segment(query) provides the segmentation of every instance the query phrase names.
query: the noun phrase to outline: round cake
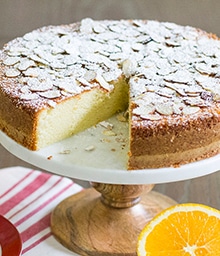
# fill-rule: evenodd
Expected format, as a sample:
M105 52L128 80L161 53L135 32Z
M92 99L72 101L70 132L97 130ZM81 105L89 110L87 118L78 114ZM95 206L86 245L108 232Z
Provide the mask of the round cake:
M128 170L155 168L177 166L209 157L218 154L220 149L220 42L217 36L195 28L165 22L138 20L112 20L96 21L88 18L77 23L66 25L44 27L33 31L6 44L0 52L0 129L17 142L31 150L37 150L73 135L107 119L119 111L128 111L129 135Z

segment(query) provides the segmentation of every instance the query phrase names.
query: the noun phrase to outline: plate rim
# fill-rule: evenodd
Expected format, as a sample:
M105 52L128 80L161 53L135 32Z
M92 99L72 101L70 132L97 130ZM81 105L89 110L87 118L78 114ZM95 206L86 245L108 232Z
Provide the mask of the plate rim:
M110 168L104 170L91 167L80 166L64 161L60 161L54 158L48 159L48 154L45 154L44 150L34 151L29 150L14 141L1 131L0 132L0 137L1 143L6 149L17 157L31 164L44 169L45 170L60 175L82 180L98 182L102 183L121 184L156 184L180 181L204 176L216 172L220 171L220 154L212 157L184 165L174 168L174 167L154 169L135 170L131 171L123 170L114 170ZM52 145L48 148L49 152L58 145L64 142L60 142Z

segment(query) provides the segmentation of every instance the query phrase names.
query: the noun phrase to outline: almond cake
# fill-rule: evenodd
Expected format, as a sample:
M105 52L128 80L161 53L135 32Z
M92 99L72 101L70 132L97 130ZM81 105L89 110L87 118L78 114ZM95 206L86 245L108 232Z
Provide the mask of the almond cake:
M31 150L37 150L73 135L107 119L117 112L128 109L129 115L129 151L128 170L155 168L177 166L209 157L218 154L220 150L220 42L217 36L192 27L178 25L173 23L143 20L111 20L97 21L87 18L79 22L67 25L49 26L35 30L6 44L0 52L0 129L17 142Z

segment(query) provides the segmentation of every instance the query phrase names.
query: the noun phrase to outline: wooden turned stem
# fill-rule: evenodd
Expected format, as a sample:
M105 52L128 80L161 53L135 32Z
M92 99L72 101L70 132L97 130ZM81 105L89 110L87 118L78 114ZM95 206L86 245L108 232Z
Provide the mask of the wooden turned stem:
M101 193L101 199L103 203L109 206L116 208L124 208L131 207L140 202L140 196L143 192L147 193L153 189L154 185L150 184L151 185L116 185L99 183L91 182L91 184L97 191Z
M59 242L72 251L80 255L91 256L136 256L137 238L144 226L157 214L164 209L177 203L169 198L151 190L154 185L120 185L104 184L92 182L93 188L86 189L74 195L69 197L60 203L54 210L51 217L51 228L54 235Z

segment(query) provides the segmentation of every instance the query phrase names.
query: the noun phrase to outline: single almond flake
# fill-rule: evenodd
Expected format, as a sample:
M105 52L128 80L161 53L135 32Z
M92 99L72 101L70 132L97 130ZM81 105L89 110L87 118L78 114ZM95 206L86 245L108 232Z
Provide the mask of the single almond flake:
M19 57L7 57L7 58L3 60L3 64L7 66L12 66L19 62L20 62L21 58Z
M134 114L142 116L150 114L153 114L155 110L155 106L153 104L149 104L147 105L141 105L135 108L133 111Z
M183 70L179 70L174 73L170 74L164 78L165 81L170 82L178 83L182 83L186 84L190 82L192 78L190 73L187 71Z
M106 31L106 27L104 25L97 23L96 25L96 22L93 26L93 31L98 34L103 33Z
M120 24L111 24L113 25L109 25L108 27L110 31L121 34L122 32L122 28L118 25Z
M29 57L30 59L38 63L40 63L44 65L48 65L48 62L42 58L35 54L31 54Z
M32 60L23 60L25 61L21 61L18 66L17 68L21 71L24 71L31 67L32 67L36 66L35 62Z
M182 109L182 113L185 115L189 115L194 114L200 111L200 108L195 106L186 106Z
M122 69L125 76L128 77L129 77L135 73L137 67L137 63L134 59L133 61L129 59L125 59L127 60L123 61L122 65Z
M134 25L138 27L144 26L143 25L143 21L139 20L134 20L132 21L133 25Z
M39 98L39 96L35 93L22 93L20 96L21 99L24 100L34 100Z
M204 107L208 105L208 103L209 102L205 101L199 97L193 97L189 98L185 98L184 100L185 104L192 106L199 107Z
M66 67L67 66L63 63L59 61L55 61L57 60L50 62L50 67L54 69L65 69Z
M50 107L54 108L57 104L56 102L52 100L48 100L48 102L47 102Z
M115 87L111 84L107 83L105 79L104 79L102 75L98 74L97 74L95 79L100 85L100 86L108 91L112 91L114 88Z
M59 90L47 90L49 91L39 92L38 93L39 95L43 97L48 99L52 99L57 98L61 96L61 94Z
M172 115L173 113L173 107L171 105L167 104L157 104L156 106L156 110L159 114L164 115Z
M196 70L202 74L204 74L215 75L218 71L218 69L215 69L208 64L206 63L198 63L195 67Z
M141 118L152 121L157 121L162 119L162 116L161 116L154 114L149 114L143 115L142 113Z
M141 43L135 43L134 44L133 43L131 47L134 51L138 51L142 50L143 46L143 44Z
M88 82L94 80L96 76L96 72L91 70L87 70L84 75L84 79Z
M102 74L102 75L105 80L105 81L110 82L115 80L121 75L121 71L119 70L114 70L112 71L106 72Z
M81 77L80 77L76 79L77 81L81 83L81 84L85 86L92 87L92 84L88 82L85 78Z
M117 61L125 59L126 55L125 54L121 52L116 52L118 53L112 53L109 55L109 59L112 60L119 60Z
M33 91L43 92L46 91L51 90L53 87L53 83L49 80L51 79L48 79L40 81L36 78L30 78L29 80L28 78L27 85L28 85L30 90Z
M163 97L170 98L174 97L173 96L173 90L172 92L168 91L170 92L163 90L159 90L155 92L157 94Z
M28 94L32 92L30 91L28 86L26 85L21 87L20 92L24 93L22 94Z
M173 40L168 40L168 38L165 42L165 44L169 47L176 47L180 46L180 42L177 42Z
M90 18L86 18L82 20L81 23L80 28L80 32L86 34L92 33L94 24L94 21Z
M182 113L182 108L183 108L182 104L178 103L180 104L177 103L173 105L173 113L177 115L181 115Z
M178 93L180 96L187 96L187 95L183 89L178 85L180 84L174 83L166 83L165 86L166 87L171 89Z
M22 52L24 48L20 47L12 47L14 48L10 48L8 52L7 51L8 56L13 57L19 57L20 59L21 52Z
M19 70L10 68L11 69L7 69L5 72L5 75L9 78L11 78L18 77L21 73Z
M39 69L34 67L32 68L33 67L29 67L28 69L22 72L24 75L25 76L31 77L35 77L35 78L39 76Z
M187 95L187 96L192 97L198 97L203 91L202 90L198 91L200 90L190 90L190 88L184 90Z
M38 40L39 36L39 33L37 31L34 31L26 33L23 37L25 40L30 41Z

